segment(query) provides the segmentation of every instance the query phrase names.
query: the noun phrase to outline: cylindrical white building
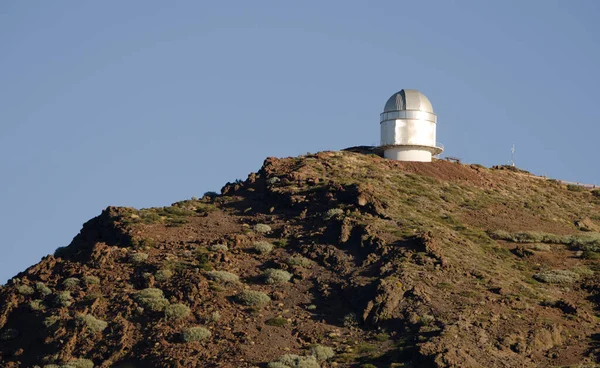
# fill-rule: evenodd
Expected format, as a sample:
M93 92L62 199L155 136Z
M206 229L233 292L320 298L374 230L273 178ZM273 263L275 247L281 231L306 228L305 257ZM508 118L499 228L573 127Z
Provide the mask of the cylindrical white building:
M385 158L403 161L411 161L432 162L432 156L440 154L443 150L442 145L436 143L436 126L437 118L430 102L423 94L416 90L403 89L390 97L384 107L384 111L380 116L381 140L381 149L383 149Z

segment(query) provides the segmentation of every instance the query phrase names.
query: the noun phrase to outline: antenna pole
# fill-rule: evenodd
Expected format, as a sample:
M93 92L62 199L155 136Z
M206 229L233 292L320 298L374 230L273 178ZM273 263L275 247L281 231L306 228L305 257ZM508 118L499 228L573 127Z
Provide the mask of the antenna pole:
M511 166L514 167L515 167L515 146L513 143L511 150Z

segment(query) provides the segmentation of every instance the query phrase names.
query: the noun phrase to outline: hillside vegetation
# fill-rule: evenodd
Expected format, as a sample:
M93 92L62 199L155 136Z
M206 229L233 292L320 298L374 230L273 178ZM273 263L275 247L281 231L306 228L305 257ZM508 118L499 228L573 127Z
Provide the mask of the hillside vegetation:
M0 290L0 367L276 367L594 367L599 354L598 294L600 290L600 191L568 187L521 171L437 161L432 163L405 163L353 152L323 152L296 158L268 158L258 172L250 174L246 180L225 185L220 193L178 202L168 207L141 209L110 207L85 224L72 243L11 279Z

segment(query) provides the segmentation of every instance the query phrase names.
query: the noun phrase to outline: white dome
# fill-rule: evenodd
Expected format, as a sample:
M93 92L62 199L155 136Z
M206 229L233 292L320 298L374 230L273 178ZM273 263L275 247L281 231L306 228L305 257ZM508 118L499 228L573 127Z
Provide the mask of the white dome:
M427 97L417 90L407 89L403 89L390 97L386 103L383 112L402 111L422 111L434 114L434 112L431 104Z

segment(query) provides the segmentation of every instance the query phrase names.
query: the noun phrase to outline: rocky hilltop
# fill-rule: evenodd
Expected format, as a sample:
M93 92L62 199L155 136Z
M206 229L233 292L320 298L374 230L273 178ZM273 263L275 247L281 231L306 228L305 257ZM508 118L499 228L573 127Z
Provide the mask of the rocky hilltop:
M600 192L559 183L505 167L492 168L448 162L410 163L385 160L373 154L343 151L280 159L268 158L258 172L222 188L221 194L211 193L167 207L142 209L109 207L85 225L72 242L0 286L0 367L271 367L593 367L598 358L600 339L598 313L600 241Z

